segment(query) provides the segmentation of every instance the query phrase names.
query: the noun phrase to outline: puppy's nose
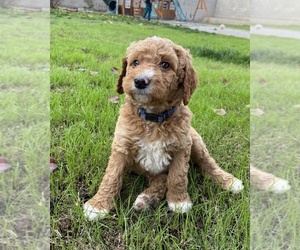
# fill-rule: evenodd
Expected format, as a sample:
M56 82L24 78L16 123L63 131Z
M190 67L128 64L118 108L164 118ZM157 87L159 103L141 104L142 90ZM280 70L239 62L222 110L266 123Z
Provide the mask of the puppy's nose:
M137 78L134 80L135 86L136 88L140 89L144 89L149 85L150 81L148 78Z

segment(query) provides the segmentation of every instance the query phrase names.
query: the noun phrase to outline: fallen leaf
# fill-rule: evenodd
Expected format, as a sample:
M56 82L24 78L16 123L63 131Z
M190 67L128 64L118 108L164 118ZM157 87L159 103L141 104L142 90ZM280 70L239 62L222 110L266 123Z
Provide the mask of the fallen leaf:
M86 69L80 66L78 66L78 71L83 71L83 73Z
M260 116L264 114L264 111L258 108L254 109L250 109L251 116L252 115Z
M118 74L119 73L117 68L116 67L112 67L111 70L112 73L114 74Z
M229 81L225 78L222 78L222 82L225 86L228 82Z
M50 71L50 68L46 66L43 66L43 69L41 70L46 71Z
M223 109L213 109L214 112L219 115L224 116L226 113L227 112Z
M94 75L98 75L98 72L94 71L90 71L90 74L96 76Z
M88 51L89 50L85 47L81 49L83 50L81 51L84 51L86 54Z
M11 168L11 165L7 163L7 162L6 158L2 157L0 157L0 173L1 173Z
M111 96L107 99L111 102L117 104L119 103L119 97L117 96Z
M258 78L258 82L263 85L264 83L265 85L266 81L264 78L260 78L259 80Z

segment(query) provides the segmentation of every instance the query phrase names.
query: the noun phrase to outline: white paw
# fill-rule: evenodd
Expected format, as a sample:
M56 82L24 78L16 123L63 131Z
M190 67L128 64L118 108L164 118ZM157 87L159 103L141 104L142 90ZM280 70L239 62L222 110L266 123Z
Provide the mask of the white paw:
M244 187L241 180L237 179L235 179L229 188L229 189L232 193L237 194L242 191Z
M270 187L270 191L276 194L280 194L285 192L291 188L291 187L288 183L288 181L278 178L274 184Z
M192 203L190 202L184 202L174 203L170 202L169 204L168 202L169 208L170 210L174 212L183 213L187 213L192 207Z
M144 194L140 194L136 199L133 205L133 206L136 211L147 210L149 207L150 197L148 195Z
M90 202L86 202L83 206L84 215L91 221L95 219L101 219L106 216L109 212L109 211L105 209L101 210L98 209L93 207L88 203Z

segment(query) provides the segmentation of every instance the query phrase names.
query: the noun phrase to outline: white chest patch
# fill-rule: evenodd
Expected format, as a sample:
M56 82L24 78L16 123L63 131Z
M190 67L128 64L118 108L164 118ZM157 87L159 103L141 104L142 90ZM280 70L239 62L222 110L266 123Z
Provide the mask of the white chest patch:
M138 154L135 160L142 167L146 170L150 172L150 173L157 174L165 170L166 168L170 163L171 157L166 151L167 144L166 142L158 141L150 143L146 143L142 140L141 139L138 143L139 149Z

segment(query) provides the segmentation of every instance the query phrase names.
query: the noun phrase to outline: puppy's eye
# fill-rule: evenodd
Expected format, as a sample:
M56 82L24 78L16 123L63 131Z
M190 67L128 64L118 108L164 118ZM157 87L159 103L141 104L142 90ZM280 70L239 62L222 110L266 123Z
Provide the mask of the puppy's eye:
M168 62L163 62L159 65L164 69L170 68L168 67L170 66Z
M139 65L139 61L138 60L134 60L133 62L133 66L135 66Z

